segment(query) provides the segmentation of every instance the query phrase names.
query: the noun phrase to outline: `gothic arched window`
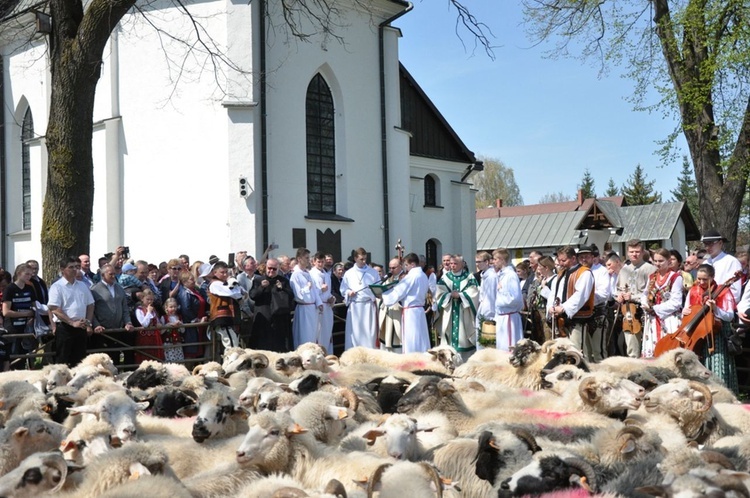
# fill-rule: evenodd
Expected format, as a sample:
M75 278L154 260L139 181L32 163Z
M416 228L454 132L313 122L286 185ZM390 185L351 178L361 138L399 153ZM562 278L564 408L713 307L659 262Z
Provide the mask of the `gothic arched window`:
M306 98L306 132L308 213L317 214L336 214L336 179L334 111L333 98L329 87L324 79L320 74L316 74L308 86Z

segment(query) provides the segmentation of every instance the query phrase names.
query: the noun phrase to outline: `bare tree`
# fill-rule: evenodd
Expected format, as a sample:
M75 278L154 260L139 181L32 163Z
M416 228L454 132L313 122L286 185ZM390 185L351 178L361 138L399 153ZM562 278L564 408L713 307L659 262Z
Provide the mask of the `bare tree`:
M520 193L520 190L515 180L513 169L505 165L499 158L480 158L484 163L484 170L473 177L473 182L474 186L478 191L476 195L476 208L490 207L495 205L496 200L501 200L504 206L508 206L523 205L523 199Z
M92 149L94 100L102 66L103 52L112 32L131 9L144 14L147 23L150 10L159 9L157 4L146 5L147 0L92 0L85 3L81 0L50 0L33 6L38 10L47 10L52 19L48 54L51 71L51 95L46 142L48 153L48 175L41 234L44 271L54 274L59 259L70 254L87 253L89 249L94 190ZM342 4L333 0L282 0L278 2L259 1L281 11L282 24L271 24L270 29L304 42L319 40L323 45L331 40L341 43L346 42L339 34L345 23ZM215 73L217 82L226 79L221 73L227 69L241 72L242 68L235 66L199 20L192 15L183 0L171 0L173 6L188 17L194 34L187 40L153 24L161 39L183 44L186 49L203 53L206 66ZM468 35L493 58L492 34L488 27L480 21L458 0L448 0L456 10L458 36ZM0 0L0 23L5 24L21 6L13 0ZM172 60L165 56L176 71L173 80L176 84L183 74L185 59ZM371 0L352 0L351 8L372 10L374 6Z

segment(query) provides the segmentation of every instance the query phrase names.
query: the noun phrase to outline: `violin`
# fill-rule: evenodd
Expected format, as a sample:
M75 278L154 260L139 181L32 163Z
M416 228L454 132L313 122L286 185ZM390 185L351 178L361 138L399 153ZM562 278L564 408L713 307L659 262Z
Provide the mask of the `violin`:
M553 315L552 322L552 335L553 339L559 337L568 337L568 332L565 326L565 317L564 313L559 316ZM553 309L561 304L560 298L557 296L553 302Z
M726 289L741 278L741 271L737 271L733 276L713 291L709 288L703 298L704 305L698 306L692 306L688 315L684 316L681 324L677 331L663 337L656 343L653 356L657 357L670 350L678 348L683 348L695 351L697 344L703 339L707 339L709 346L709 353L713 353L714 345L714 332L722 327L720 321L716 319L710 305L706 301L715 299Z
M636 303L630 302L624 302L621 306L620 312L622 316L622 331L632 334L638 334L642 332L642 325L641 320L637 317L638 307ZM626 283L624 290L625 294L629 291L629 287Z

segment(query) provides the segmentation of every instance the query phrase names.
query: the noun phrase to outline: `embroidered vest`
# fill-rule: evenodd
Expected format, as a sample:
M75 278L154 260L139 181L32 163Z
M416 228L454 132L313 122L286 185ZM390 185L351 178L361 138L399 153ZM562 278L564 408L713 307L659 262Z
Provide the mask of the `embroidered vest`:
M573 319L583 319L592 318L594 311L594 300L595 294L593 286L591 292L586 301L579 311L573 316ZM569 274L567 278L567 291L566 296L572 296L575 292L575 285L579 277L586 272L590 272L589 268L582 265L574 272Z

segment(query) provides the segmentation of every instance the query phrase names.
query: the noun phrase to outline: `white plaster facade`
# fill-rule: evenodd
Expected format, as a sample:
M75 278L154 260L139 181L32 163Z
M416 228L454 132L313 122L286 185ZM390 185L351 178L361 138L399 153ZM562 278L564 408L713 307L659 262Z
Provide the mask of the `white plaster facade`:
M280 245L275 254L293 254L292 229L305 229L307 247L316 250L316 230L341 230L341 253L344 259L359 245L371 252L373 261L385 262L386 253L381 126L380 23L406 9L403 2L374 0L371 12L359 12L347 5L339 33L345 42L316 37L308 43L289 38L279 26L278 12L268 12L265 44L261 45L260 1L210 0L189 3L189 10L205 29L202 38L216 44L242 72L225 67L215 74L209 58L199 50L186 55L185 46L155 31L155 25L185 40L196 40L190 19L170 5L151 4L147 22L140 13L125 16L106 49L96 99L93 146L95 190L90 254L98 256L121 244L128 245L134 258L158 262L185 252L195 260L242 250L258 256L268 241ZM388 188L389 248L400 238L408 251L424 253L427 240L437 241L439 251L473 254L476 244L473 190L463 180L470 162L455 162L410 155L410 133L401 128L398 46L401 31L385 25L382 29ZM2 194L5 198L4 266L11 269L18 263L41 255L40 231L46 176L46 149L44 143L50 88L45 39L38 34L31 45L0 38L3 67L5 171ZM320 72L331 90L335 106L336 184L336 213L342 220L309 219L307 207L305 98L308 84ZM35 139L28 143L31 154L32 230L21 230L21 123L28 107L33 112ZM267 241L263 235L263 194L262 181L263 141L260 63L265 50L265 156L267 167ZM437 181L440 208L424 206L423 178L430 173ZM252 190L246 199L239 195L239 177L246 177Z

